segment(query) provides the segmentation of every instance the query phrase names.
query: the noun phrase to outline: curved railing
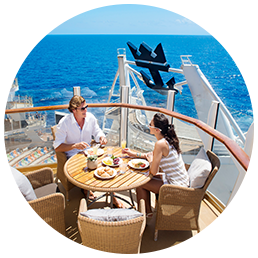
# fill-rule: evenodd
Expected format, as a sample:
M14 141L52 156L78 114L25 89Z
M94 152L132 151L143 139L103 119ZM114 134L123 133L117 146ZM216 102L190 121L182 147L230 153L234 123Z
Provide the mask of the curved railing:
M139 109L156 112L159 112L192 124L199 128L219 141L225 145L230 152L236 159L243 168L247 171L250 160L249 156L240 148L236 142L214 129L203 122L197 119L193 118L180 114L176 112L170 111L164 108L160 108L147 106L134 105L130 104L118 103L88 103L89 107L95 108L99 107L103 108L110 107L121 107L135 109ZM35 107L15 109L10 109L5 111L6 114L17 113L27 112L40 111L54 110L67 109L69 105L56 105L54 106L47 106Z

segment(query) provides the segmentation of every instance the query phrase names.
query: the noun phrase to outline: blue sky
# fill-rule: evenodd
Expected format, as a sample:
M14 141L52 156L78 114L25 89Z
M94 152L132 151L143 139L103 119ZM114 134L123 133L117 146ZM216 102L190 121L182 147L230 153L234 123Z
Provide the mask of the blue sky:
M120 5L101 8L83 14L68 21L52 32L54 34L157 34L161 34L206 35L207 33L197 25L183 17L165 10L152 7L136 5ZM218 0L214 1L200 0L158 0L157 2L171 6L179 9L190 14L204 23L220 35L257 35L257 4L256 0ZM18 0L12 0L13 6L13 14L8 18L1 20L1 35L38 35L52 24L68 14L81 8L94 4L99 3L104 1L84 0L26 0L22 1Z

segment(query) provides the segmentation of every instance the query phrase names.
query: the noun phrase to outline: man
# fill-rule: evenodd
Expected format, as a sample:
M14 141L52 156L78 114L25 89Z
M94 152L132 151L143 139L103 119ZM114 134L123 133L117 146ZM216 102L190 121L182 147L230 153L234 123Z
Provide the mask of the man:
M75 96L70 100L68 110L72 113L64 117L59 121L56 132L56 138L53 144L56 151L65 152L68 158L90 146L91 141L93 136L96 142L100 142L100 144L104 145L108 142L104 134L98 125L97 120L92 113L87 112L87 108L88 106L84 98L80 96Z
M90 146L91 141L93 136L96 142L100 142L101 146L107 144L107 140L104 134L98 125L97 120L93 114L87 111L88 106L84 98L80 96L75 96L70 100L68 109L71 113L60 120L57 126L55 138L55 141L53 142L53 146L56 152L65 152L68 158ZM113 202L116 207L122 208L123 206L115 197ZM90 191L90 200L95 198L94 194ZM88 191L84 191L85 195Z

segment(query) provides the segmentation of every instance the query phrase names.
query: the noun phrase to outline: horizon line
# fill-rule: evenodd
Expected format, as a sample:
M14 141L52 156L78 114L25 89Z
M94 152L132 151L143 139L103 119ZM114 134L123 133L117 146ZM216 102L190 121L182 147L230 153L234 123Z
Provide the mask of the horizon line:
M175 36L212 36L212 35L208 33L206 34L158 34L152 33L154 34L136 33L50 33L46 35L117 35L115 36L120 35L152 35Z

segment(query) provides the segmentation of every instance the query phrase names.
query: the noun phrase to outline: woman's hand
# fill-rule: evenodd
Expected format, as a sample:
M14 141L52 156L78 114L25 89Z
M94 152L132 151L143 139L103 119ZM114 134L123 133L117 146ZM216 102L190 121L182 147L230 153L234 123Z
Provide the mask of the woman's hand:
M135 157L136 156L135 152L131 151L129 148L126 148L122 149L122 154L126 154L131 157Z
M153 158L153 152L150 152L146 154L146 158L150 164L151 162L152 164Z

